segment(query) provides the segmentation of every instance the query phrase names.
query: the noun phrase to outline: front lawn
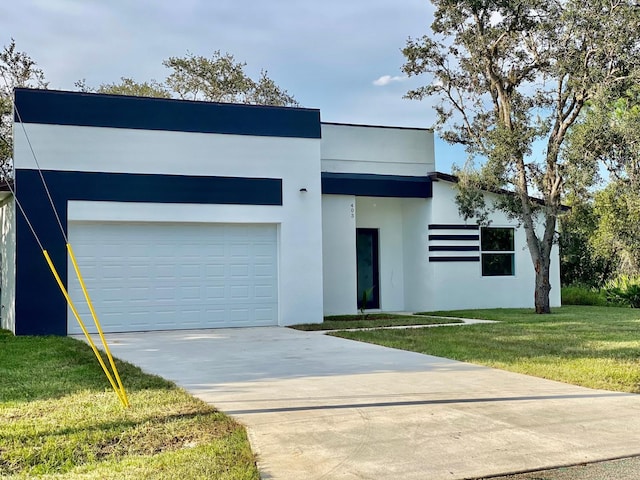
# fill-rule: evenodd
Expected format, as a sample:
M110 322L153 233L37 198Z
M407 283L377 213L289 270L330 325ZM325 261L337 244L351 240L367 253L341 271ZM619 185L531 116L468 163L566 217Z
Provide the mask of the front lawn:
M435 318L418 314L414 315L405 315L385 313L377 314L353 315L346 315L330 316L324 317L323 323L317 324L302 324L290 326L295 329L306 331L339 330L363 328L374 328L396 326L427 325L457 323L461 323L461 321L456 319Z
M532 310L518 309L473 310L430 313L436 315L496 320L501 323L473 325L456 328L385 330L332 333L337 336L474 363L593 388L640 393L640 310L627 308L584 306L566 306L554 309L551 315L536 315Z
M91 351L85 343L67 337L15 337L8 332L0 330L0 479L42 475L47 478L74 479L161 479L190 478L240 480L257 480L259 476L244 428L231 419L161 378L143 373L140 369L124 362L116 361L131 403L129 410L122 408Z

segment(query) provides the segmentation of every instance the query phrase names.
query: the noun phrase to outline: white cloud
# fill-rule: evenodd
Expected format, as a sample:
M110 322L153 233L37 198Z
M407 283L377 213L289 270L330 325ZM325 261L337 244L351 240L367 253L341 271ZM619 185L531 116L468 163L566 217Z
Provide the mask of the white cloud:
M385 86L391 84L389 83L397 82L401 82L406 80L408 78L405 76L397 76L383 75L377 79L372 82L374 86Z

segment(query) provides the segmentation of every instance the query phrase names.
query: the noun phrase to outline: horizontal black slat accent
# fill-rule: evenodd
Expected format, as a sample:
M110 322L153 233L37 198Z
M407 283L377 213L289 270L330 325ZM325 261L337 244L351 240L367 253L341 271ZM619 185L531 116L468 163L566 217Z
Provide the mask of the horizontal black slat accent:
M458 252L475 251L479 251L479 246L467 245L459 245L441 246L429 246L429 251L437 251L441 252L446 251Z
M432 198L432 180L429 176L420 177L389 175L321 172L322 194L335 194L365 196L407 198Z
M427 229L434 230L479 230L479 225L473 225L451 224L429 224Z
M33 89L15 89L16 111L14 117L17 122L64 125L208 133L282 137L321 138L320 113L318 109L309 109L180 100Z
M476 256L433 256L428 258L430 262L479 262L481 257Z
M463 235L449 234L451 235L443 234L435 234L433 235L429 235L428 238L430 240L448 240L471 241L479 241L479 235Z

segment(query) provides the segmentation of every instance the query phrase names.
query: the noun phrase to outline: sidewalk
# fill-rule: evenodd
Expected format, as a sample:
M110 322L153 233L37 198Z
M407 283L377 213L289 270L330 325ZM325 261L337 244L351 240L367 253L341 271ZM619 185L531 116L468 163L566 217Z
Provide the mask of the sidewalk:
M447 317L433 316L429 315L424 317L431 318L453 319L461 321L459 323L426 324L424 325L402 325L382 327L344 328L346 329L320 330L314 330L309 332L324 334L341 331L342 332L379 330L392 329L411 329L436 327L459 326L478 324L483 324L498 323L497 321L489 320L473 319L454 317ZM400 315L404 315L404 312L392 312L395 314ZM407 316L415 316L413 313L406 313Z

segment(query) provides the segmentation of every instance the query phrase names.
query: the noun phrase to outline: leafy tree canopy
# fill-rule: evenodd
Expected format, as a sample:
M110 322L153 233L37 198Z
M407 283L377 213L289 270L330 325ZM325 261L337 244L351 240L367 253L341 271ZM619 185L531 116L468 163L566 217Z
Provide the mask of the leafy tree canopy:
M597 96L587 105L580 119L568 136L567 155L579 162L604 165L613 179L618 182L628 185L637 191L640 189L640 86L632 82L637 79L633 78L621 84L622 88L608 90Z
M629 188L627 184L619 181L613 181L602 191L595 193L594 210L597 217L597 227L590 239L590 243L601 256L616 258L616 273L634 276L640 275L640 194L637 190Z
M191 100L284 106L298 106L298 102L285 90L281 88L268 76L266 71L261 71L259 78L255 80L248 76L245 70L246 63L237 62L232 54L222 53L218 50L209 58L188 53L183 57L170 57L162 62L170 71L164 83L153 81L139 83L130 78L123 77L119 83L103 84L95 90L89 87L84 80L77 82L76 87L83 91L96 91L101 93L169 98L174 97Z
M433 0L436 10L432 27L433 35L409 40L403 51L406 58L404 70L408 75L425 75L428 84L407 93L408 98L419 99L434 95L438 98L436 127L446 141L464 145L471 157L482 156L486 162L477 169L469 162L466 169L459 172L463 180L460 184L459 207L466 217L483 217L482 211L489 207L502 209L522 223L536 275L535 304L537 313L549 313L549 271L552 247L556 238L556 221L562 211L561 200L565 188L573 183L582 186L594 181L597 170L594 158L569 155L563 147L568 133L589 101L635 81L640 67L640 9L633 0ZM504 189L512 191L515 196L504 196L494 205L488 207L477 193L478 188L493 190ZM539 158L532 154L536 142L544 142L544 152ZM544 207L532 201L530 195L542 196Z
M561 270L561 282L562 286L571 285L577 285L600 288L617 273L619 262L618 256L609 249L601 249L594 240L598 229L599 217L592 200L586 200L581 197L573 197L566 200L572 209L562 217L562 230L559 241Z
M162 84L154 80L147 82L139 83L132 79L127 77L121 77L120 83L103 84L95 90L97 93L150 97L171 98L171 92ZM75 87L84 92L90 92L95 91L87 85L85 79L75 82Z
M0 175L3 179L11 176L11 161L13 153L13 88L28 87L47 88L48 84L45 80L44 73L30 56L18 50L14 39L11 39L10 43L4 46L0 52Z
M606 273L611 277L618 275L640 276L640 87L631 81L620 83L619 88L605 91L591 100L568 136L566 153L578 162L604 165L608 171L609 183L603 190L594 193L586 189L577 190L575 194L588 199L592 197L591 205L595 221L593 228L587 238L587 244L597 257L612 259L613 270L607 268ZM580 226L563 220L563 234L574 237Z

